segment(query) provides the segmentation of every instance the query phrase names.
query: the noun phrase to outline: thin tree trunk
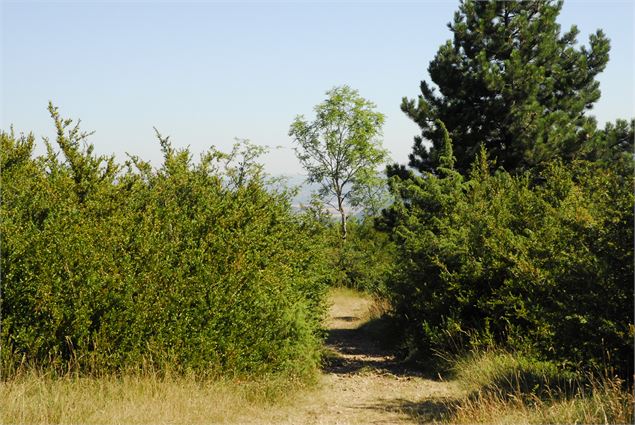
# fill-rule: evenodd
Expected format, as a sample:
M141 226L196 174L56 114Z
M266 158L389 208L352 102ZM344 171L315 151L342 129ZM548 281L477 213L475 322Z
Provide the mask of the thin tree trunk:
M344 210L343 203L339 198L338 201L338 207L341 217L341 236L343 241L346 241L347 237L347 236L346 215Z

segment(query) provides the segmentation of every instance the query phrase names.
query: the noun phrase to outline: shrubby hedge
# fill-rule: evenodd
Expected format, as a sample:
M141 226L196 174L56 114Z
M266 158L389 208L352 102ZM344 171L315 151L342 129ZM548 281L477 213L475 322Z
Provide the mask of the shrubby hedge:
M391 188L398 201L384 214L383 223L399 247L395 272L388 283L397 317L404 326L409 347L423 353L494 346L516 349L575 368L614 367L625 377L633 374L633 176L616 174L608 167L584 161L565 165L555 162L534 173L514 176L501 170L492 175L484 150L478 157L469 176L464 177L454 170L451 143L446 132L445 149L440 156L440 165L434 172L420 175L405 171L391 180Z
M352 218L348 224L348 236L346 241L339 250L338 263L338 280L342 286L346 286L381 296L386 296L386 282L394 265L396 248L394 243L386 233L377 230L374 225L375 217L367 216L360 218Z
M2 235L2 325L1 336L3 371L13 371L20 363L61 370L69 369L92 372L117 371L149 367L210 374L310 373L319 361L326 263L322 241L309 216L293 215L288 193L269 191L255 159L258 152L252 146L235 150L229 155L211 149L194 164L188 151L174 149L167 138L159 137L165 160L157 170L135 157L122 167L111 158L95 156L83 133L50 107L56 125L59 154L47 143L48 155L33 158L34 137L1 132L2 195L0 228Z
M356 216L349 216L347 222L347 240L342 239L340 221L325 206L322 200L315 198L309 203L301 207L314 225L313 230L314 237L322 241L324 249L324 254L329 266L322 276L331 287L346 287L384 297L386 296L386 282L391 272L395 262L396 248L394 243L386 232L377 229L375 225L377 214L369 211Z

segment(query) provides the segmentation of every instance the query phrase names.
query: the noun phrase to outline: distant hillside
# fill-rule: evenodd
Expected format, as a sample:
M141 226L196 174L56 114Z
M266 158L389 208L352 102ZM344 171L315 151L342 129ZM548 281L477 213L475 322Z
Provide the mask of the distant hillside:
M286 175L270 176L276 178L283 178L285 181L284 185L291 188L295 186L299 188L298 194L294 197L292 202L293 208L299 210L302 205L308 205L311 199L312 194L319 189L319 185L314 183L312 184L306 182L307 176L300 174L292 174L290 175ZM337 212L334 208L330 207L326 207L331 213L336 214ZM356 212L353 212L353 216L360 215Z

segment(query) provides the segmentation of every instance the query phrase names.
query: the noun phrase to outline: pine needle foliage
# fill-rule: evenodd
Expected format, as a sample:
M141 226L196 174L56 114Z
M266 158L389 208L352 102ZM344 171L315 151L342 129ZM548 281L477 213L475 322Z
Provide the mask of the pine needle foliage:
M522 1L484 1L464 0L448 25L453 37L441 46L428 68L432 83L421 81L419 96L415 99L403 98L401 108L422 130L421 136L416 136L409 165L420 171L434 172L439 163L440 153L443 149L443 136L436 124L436 119L444 122L454 143L457 170L467 176L471 163L482 143L501 168L511 172L527 170L555 157L568 161L581 158L596 143L596 121L586 113L600 97L599 83L595 77L604 70L609 58L610 42L601 29L589 35L588 46L577 46L578 29L575 25L563 32L557 21L563 2L550 0Z

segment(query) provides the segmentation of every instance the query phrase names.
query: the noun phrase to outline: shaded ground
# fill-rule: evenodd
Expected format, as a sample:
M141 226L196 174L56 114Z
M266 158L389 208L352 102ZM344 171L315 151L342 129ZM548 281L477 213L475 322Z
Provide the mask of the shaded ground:
M342 290L332 293L332 303L329 313L327 347L333 352L323 371L328 374L351 374L362 371L372 371L377 374L392 375L396 377L424 377L421 372L397 361L393 353L382 346L364 327L372 318L370 316L373 303L371 299L351 291Z
M273 423L324 424L400 424L427 423L439 419L447 410L447 401L452 400L458 391L452 383L426 378L420 373L399 363L391 352L384 349L370 334L359 327L369 320L369 313L372 308L372 299L351 291L342 290L333 292L328 324L329 332L327 346L331 353L323 374L321 388L302 397L294 407L285 412L275 412L268 420Z

